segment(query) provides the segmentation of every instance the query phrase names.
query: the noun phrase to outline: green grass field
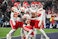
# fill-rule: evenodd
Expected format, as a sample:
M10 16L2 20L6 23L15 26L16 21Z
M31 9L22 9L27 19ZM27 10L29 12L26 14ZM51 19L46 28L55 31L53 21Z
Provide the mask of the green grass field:
M7 33L12 29L10 28L0 28L0 38L6 37ZM58 29L45 29L43 30L47 33L53 33L58 32ZM20 27L14 34L14 36L19 36L20 34ZM39 30L38 29L37 33L40 34Z

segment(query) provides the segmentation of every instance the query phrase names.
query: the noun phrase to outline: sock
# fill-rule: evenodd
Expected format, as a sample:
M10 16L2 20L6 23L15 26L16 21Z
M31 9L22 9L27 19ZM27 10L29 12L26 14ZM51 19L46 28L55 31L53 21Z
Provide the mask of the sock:
M7 35L6 39L11 39L13 34L15 31L13 28Z
M46 37L48 37L45 32L41 29L38 30Z
M26 39L28 39L28 38L33 31L34 30L30 30L28 34L26 35Z

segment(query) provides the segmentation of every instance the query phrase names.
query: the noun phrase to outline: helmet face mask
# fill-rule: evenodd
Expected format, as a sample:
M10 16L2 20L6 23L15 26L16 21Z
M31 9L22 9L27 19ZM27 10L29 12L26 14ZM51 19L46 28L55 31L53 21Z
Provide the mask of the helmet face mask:
M31 7L35 7L34 3L33 5L32 3Z
M36 9L36 6L31 6L32 9Z
M35 2L32 2L31 4L31 8L33 9L37 9L36 8Z

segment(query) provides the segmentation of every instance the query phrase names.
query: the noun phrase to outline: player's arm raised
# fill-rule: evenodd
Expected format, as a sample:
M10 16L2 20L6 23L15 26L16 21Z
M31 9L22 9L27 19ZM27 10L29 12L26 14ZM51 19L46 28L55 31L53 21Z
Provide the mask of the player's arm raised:
M42 11L39 19L40 21L38 25L39 26L41 27L43 19L44 13Z

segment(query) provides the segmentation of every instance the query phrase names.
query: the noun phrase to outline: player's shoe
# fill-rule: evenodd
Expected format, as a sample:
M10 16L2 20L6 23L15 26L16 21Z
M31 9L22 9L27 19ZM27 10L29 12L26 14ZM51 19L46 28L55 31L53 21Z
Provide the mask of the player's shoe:
M11 35L9 34L7 34L6 39L11 39Z
M46 37L46 39L51 39L48 37Z

